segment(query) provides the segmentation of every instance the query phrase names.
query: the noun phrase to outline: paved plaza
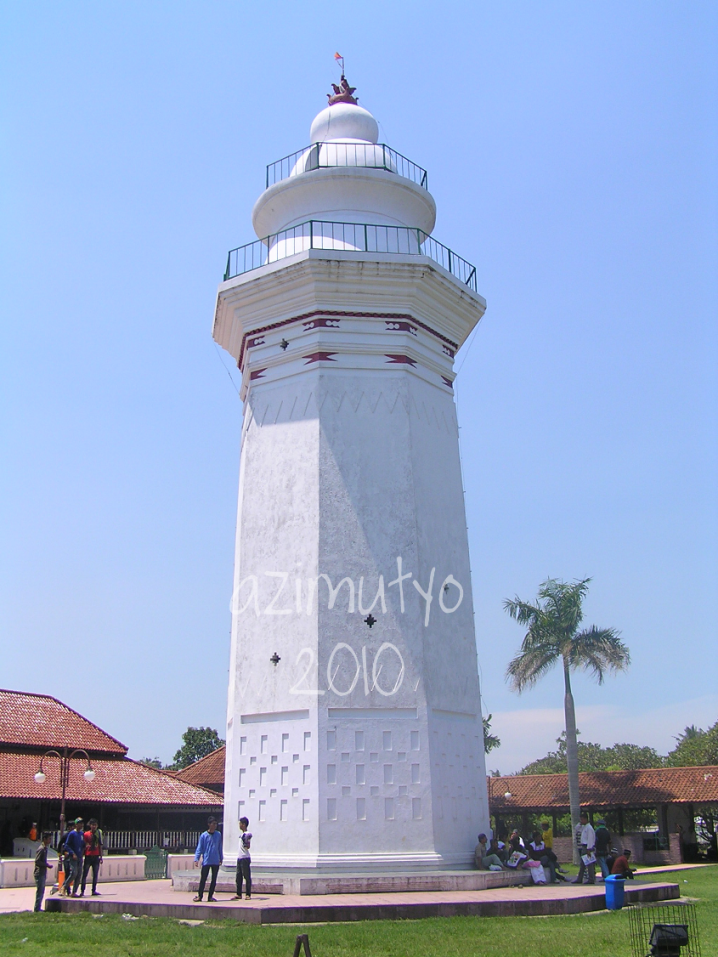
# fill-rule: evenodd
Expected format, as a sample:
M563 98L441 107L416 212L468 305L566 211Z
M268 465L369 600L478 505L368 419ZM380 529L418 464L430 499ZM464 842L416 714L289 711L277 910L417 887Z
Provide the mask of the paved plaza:
M230 893L219 894L217 903L193 903L191 894L174 892L170 880L105 883L100 897L69 900L55 896L45 897L52 908L61 907L63 912L124 913L136 916L167 917L186 920L227 919L256 924L283 923L305 923L385 919L417 919L422 917L463 915L482 916L547 916L601 910L606 906L603 884L575 886L562 885L507 887L473 891L422 892L380 894L346 894L307 896L258 894L250 901L232 901ZM673 882L645 883L638 880L626 885L626 904L674 899L680 896L679 885ZM32 910L34 898L34 887L0 889L0 913ZM652 873L686 868L654 868Z

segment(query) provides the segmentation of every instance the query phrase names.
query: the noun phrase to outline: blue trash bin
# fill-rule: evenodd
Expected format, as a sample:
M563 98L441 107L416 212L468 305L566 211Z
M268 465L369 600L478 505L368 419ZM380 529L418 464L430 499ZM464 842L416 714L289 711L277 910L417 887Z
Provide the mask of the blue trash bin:
M622 909L624 902L624 894L625 878L615 875L610 875L605 878L605 891L606 905L607 909L614 910Z

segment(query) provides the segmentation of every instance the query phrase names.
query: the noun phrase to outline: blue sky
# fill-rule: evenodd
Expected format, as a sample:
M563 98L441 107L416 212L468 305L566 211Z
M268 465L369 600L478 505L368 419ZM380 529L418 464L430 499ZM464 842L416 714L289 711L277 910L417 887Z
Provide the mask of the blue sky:
M520 698L508 691L502 675L522 636L501 608L505 597L532 598L544 577L593 577L586 622L618 627L634 655L631 671L599 687L580 677L575 686L582 737L608 745L625 739L666 751L683 725L717 720L715 652L717 441L716 49L718 10L711 3L425 3L33 2L2 4L2 330L0 687L55 694L130 745L130 755L171 757L186 726L224 723L241 403L209 331L227 249L252 240L250 209L264 185L264 165L302 147L335 73L333 52L345 54L348 78L380 123L381 139L426 168L439 211L435 236L474 264L489 309L474 339L460 354L457 393L484 702L504 743L488 762L506 772L547 751L562 729L562 686L557 672Z

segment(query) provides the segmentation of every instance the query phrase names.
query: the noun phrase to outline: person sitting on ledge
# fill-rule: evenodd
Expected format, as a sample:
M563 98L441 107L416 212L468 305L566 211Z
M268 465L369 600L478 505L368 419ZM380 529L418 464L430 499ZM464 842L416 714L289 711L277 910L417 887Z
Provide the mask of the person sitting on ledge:
M525 851L525 844L517 829L514 829L509 836L508 844L511 852L521 851Z
M477 869L490 870L503 870L502 862L496 854L490 853L487 841L487 836L484 832L478 835L478 843L475 849L474 856L475 866Z
M497 857L502 864L505 864L507 858L506 849L506 845L495 837L490 840L488 853Z
M543 840L541 830L534 831L533 839L526 848L531 859L539 861L542 865L547 873L549 883L554 883L557 879L566 880L564 876L557 873L553 858L555 855L549 854Z
M631 869L629 865L629 859L631 856L631 849L624 849L622 854L617 857L613 865L611 872L614 875L622 877L625 879L633 879L637 869Z

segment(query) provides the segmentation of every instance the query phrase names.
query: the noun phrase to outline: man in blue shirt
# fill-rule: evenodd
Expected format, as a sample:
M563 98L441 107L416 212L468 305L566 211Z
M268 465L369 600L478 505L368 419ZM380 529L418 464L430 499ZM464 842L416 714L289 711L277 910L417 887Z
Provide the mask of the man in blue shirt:
M215 817L211 816L208 819L208 828L200 837L195 853L194 865L197 866L201 857L202 861L199 888L197 895L192 899L196 902L202 902L204 890L209 871L211 876L208 898L208 902L216 902L214 895L219 867L223 861L222 840L222 835L217 829L217 823Z
M72 885L72 896L77 897L79 889L82 871L82 865L84 853L83 820L78 817L75 822L75 828L66 835L64 842L64 848L67 862L71 866L66 876L64 893L69 896Z

